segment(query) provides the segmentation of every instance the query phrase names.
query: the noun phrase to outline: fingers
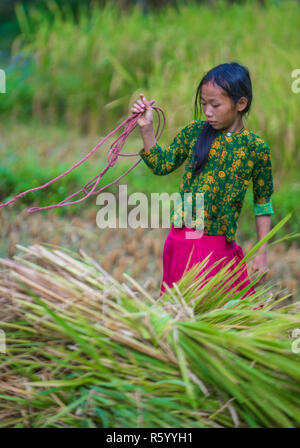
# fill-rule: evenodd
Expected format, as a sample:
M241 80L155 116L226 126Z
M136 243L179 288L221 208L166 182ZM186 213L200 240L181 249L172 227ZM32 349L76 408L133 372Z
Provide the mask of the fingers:
M146 107L146 106L142 101L138 100L137 99L137 103L144 111Z
M149 104L144 95L141 93L140 96L142 100L142 104L146 105L144 106L149 106Z
M146 100L145 96L142 94L140 94L141 99L142 99L144 105L145 103L146 107L152 106L154 104L155 100L151 100L150 102Z
M146 108L145 104L140 100L137 100L135 104L134 102L133 108L132 106L131 112L136 113L145 112Z
M154 100L150 101L152 102L148 102L143 94L141 92L140 97L141 99L136 101L131 109L132 114L133 113L137 113L144 112L156 101Z
M132 107L131 109L131 113L140 113L140 112L136 107Z
M141 104L135 103L131 110L131 112L136 113L144 112L146 108L145 108L144 104L143 106L139 105Z

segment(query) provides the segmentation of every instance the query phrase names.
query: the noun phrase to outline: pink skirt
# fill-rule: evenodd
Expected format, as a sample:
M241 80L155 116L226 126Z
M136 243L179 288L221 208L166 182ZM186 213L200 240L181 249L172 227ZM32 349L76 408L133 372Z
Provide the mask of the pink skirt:
M163 277L161 287L160 296L165 292L164 281L170 288L174 282L178 282L184 273L185 269L188 270L194 265L202 261L211 253L208 261L205 267L197 274L195 278L201 275L218 260L225 258L219 264L206 275L205 280L214 275L231 260L235 259L234 264L228 269L233 270L244 257L243 249L235 242L228 242L225 235L207 235L202 232L186 227L176 228L172 225L171 229L165 241L163 252ZM237 272L239 273L236 280L225 290L228 291L236 287L236 293L250 284L247 269L245 261ZM240 298L243 299L248 295L256 292L253 286ZM191 253L189 265L187 265Z

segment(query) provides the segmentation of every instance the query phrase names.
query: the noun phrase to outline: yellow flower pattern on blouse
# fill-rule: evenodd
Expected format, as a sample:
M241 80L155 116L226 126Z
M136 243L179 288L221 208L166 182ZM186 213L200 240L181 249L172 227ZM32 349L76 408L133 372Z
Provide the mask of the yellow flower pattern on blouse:
M168 147L163 148L157 143L148 151L142 149L139 153L145 163L155 175L162 176L171 173L185 162L185 168L180 185L179 193L184 200L184 193L192 193L192 219L190 227L196 228L196 226L203 225L205 234L214 235L225 234L229 242L235 241L237 222L240 214L247 189L251 180L253 185L253 199L255 215L274 213L272 207L271 196L274 192L270 146L255 133L245 129L227 136L224 131L218 131L210 149L207 163L200 174L194 175L192 167L194 147L205 121L201 120L194 120L188 125L181 129ZM177 227L186 225L184 220L185 214L184 208L180 204L171 211L171 223ZM204 223L196 214L196 193L204 193Z

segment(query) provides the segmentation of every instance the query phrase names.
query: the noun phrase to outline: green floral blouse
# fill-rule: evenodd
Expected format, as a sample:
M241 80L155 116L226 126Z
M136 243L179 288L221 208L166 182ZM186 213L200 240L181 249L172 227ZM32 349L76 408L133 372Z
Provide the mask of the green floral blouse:
M211 146L207 163L200 174L194 176L192 167L194 146L205 122L204 120L195 120L178 132L172 143L164 149L157 143L148 151L142 149L139 153L146 164L155 175L161 176L169 174L180 166L185 161L185 168L179 191L183 203L185 193L191 193L192 203L192 219L187 227L196 228L203 228L205 234L214 235L225 235L229 242L235 241L236 228L246 192L251 180L253 184L254 215L273 214L271 198L273 191L273 183L271 157L269 145L256 134L245 129L228 135L225 131L219 131ZM185 226L184 213L184 205L177 203L171 213L170 223L177 227ZM203 207L203 212L204 221L196 215L196 208L200 203L195 199L196 193L203 193L204 202Z

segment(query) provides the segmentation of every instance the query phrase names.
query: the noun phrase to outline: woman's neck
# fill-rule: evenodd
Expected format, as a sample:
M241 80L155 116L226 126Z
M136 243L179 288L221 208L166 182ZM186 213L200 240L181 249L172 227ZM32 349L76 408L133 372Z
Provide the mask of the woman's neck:
M235 122L234 122L228 127L224 129L222 129L222 131L227 132L234 133L239 131L243 129L244 128L244 124L242 119L239 119Z

